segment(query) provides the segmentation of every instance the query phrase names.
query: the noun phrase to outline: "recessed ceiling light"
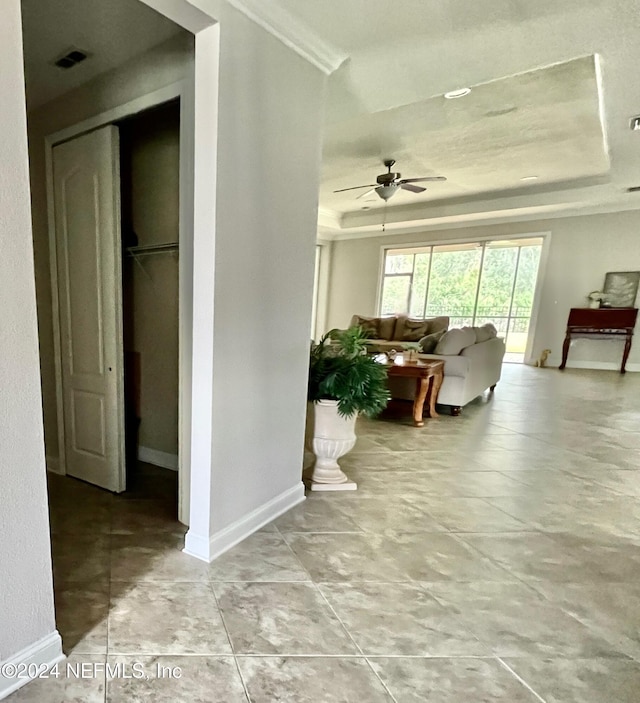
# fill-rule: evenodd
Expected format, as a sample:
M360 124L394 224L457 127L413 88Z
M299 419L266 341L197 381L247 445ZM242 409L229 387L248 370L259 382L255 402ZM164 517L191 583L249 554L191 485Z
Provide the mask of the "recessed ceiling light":
M534 175L529 175L531 176L526 176L521 178L520 180L523 181L533 181L538 179L538 176Z
M463 88L455 90L444 93L444 99L455 99L463 97L467 95L471 92L471 88Z
M631 119L630 126L631 130L636 131L640 131L640 116L636 116Z

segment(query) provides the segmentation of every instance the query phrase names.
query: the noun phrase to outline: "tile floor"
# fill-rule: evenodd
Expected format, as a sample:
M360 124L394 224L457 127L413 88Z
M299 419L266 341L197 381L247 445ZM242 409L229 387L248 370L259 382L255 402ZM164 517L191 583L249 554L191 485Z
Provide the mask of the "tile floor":
M156 702L306 702L555 703L638 703L640 696L640 375L506 366L495 396L472 403L459 418L443 416L416 430L405 418L359 422L360 441L342 466L360 485L356 493L316 494L208 566L180 553L184 529L175 521L175 475L143 467L133 491L118 498L71 479L52 476L50 493L57 615L70 665L89 664L89 677L36 681L10 697L9 701ZM149 679L128 678L137 662ZM181 678L167 675L180 666Z

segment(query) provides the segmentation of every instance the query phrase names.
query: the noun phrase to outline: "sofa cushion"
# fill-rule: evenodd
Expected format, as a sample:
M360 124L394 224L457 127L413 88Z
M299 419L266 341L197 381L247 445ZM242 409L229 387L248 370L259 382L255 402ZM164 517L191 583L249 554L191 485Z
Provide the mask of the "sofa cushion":
M435 350L435 354L444 355L458 355L464 349L476 343L476 334L472 328L467 327L465 328L455 328L447 331L442 337L438 343Z
M360 326L369 339L393 339L393 336L396 324L396 316L384 317L370 317L354 315L349 326Z
M446 330L441 330L429 334L420 339L419 343L423 353L433 353L438 343L444 334L445 334Z
M398 352L402 351L402 345L396 341L380 339L366 339L366 348L368 353L377 353L388 352L393 349Z
M487 341L490 339L497 337L497 330L495 326L491 323L487 323L481 326L473 328L476 334L476 342L479 343Z
M394 338L400 341L412 341L417 342L423 337L437 331L442 329L446 330L450 319L446 316L422 319L411 318L404 316L399 316L394 334Z

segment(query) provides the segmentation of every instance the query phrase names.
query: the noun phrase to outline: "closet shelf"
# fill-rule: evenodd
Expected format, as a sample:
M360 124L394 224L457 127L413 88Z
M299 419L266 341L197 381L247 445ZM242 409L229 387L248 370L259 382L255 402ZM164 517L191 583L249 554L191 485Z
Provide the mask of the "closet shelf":
M178 251L179 247L178 242L169 242L171 243L166 243L129 247L125 250L128 256L137 257L150 255L169 252Z

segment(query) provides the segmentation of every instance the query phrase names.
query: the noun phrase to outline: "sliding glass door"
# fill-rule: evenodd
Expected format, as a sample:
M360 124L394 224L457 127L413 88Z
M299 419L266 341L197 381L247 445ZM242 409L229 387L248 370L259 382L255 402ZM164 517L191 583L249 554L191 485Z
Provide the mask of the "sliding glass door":
M430 317L447 314L451 319L450 326L481 325L491 321L505 339L507 347L507 360L522 362L524 356L533 304L542 243L542 238L531 238L395 249L386 250L381 299L380 314L407 314L412 317Z

